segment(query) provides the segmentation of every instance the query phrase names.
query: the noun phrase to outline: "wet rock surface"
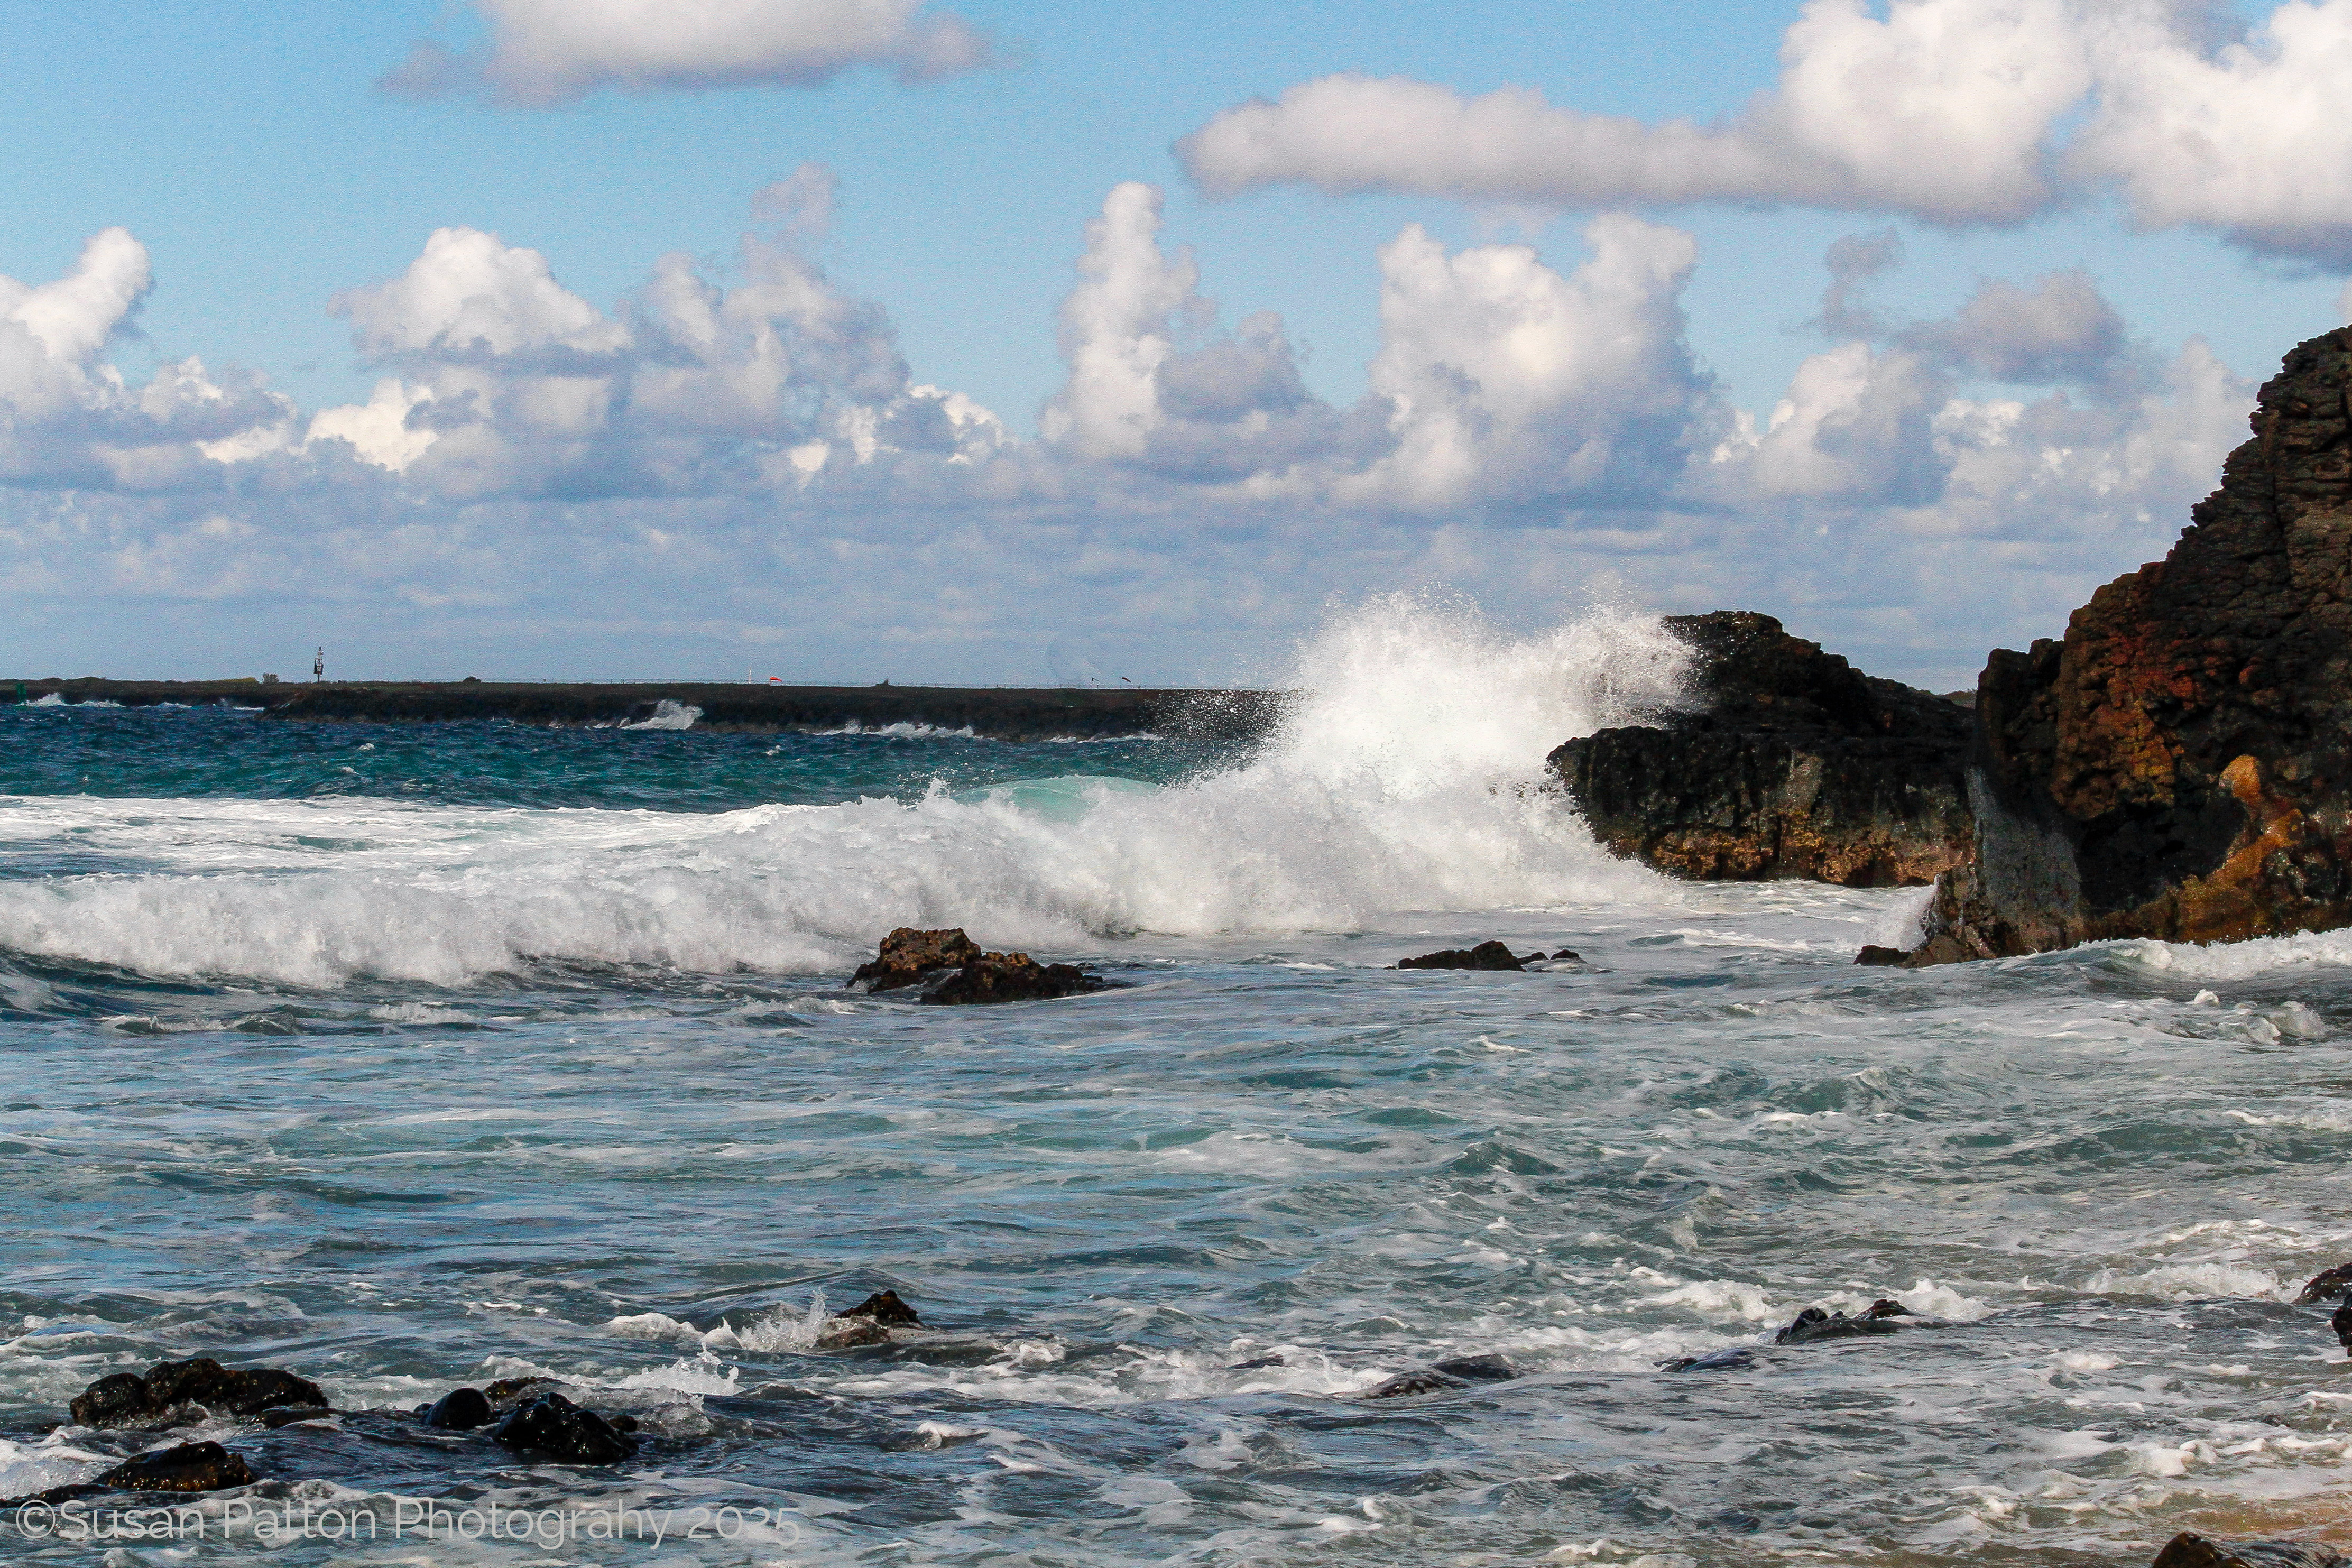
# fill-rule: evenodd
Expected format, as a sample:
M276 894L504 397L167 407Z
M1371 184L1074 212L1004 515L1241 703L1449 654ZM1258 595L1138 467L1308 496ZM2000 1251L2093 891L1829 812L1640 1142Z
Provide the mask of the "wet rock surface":
M850 984L875 993L915 987L919 1002L938 1005L976 1005L1065 997L1108 988L1109 984L1069 963L1039 964L1026 953L984 952L960 927L935 931L898 927L882 940L877 959L859 967Z
M1567 742L1547 762L1594 833L1610 850L1678 876L1710 880L1805 879L1856 887L1924 885L1967 858L1971 843L1966 774L1971 724L1968 710L1950 700L1857 672L1843 658L1787 633L1777 618L1748 612L1719 611L1706 616L1668 617L1667 627L1694 647L1696 709Z
M2172 1539L2157 1554L2151 1568L2344 1568L2352 1561L2333 1549L2318 1543L2278 1541L2223 1542L2185 1531Z
M1977 817L1973 858L1941 882L1915 963L2047 952L2104 938L2143 937L2200 942L2339 927L2352 921L2352 329L2341 329L2295 347L2261 394L2251 438L2228 457L2220 489L2192 509L2192 523L2165 558L2105 585L2072 616L2063 639L1993 653L1979 682L1979 735L1969 777Z
M488 1425L495 1418L491 1403L482 1390L471 1387L459 1387L425 1409L423 1418L425 1426L449 1430L472 1430Z
M1806 1308L1774 1336L1774 1344L1801 1344L1837 1339L1895 1333L1902 1325L1896 1321L1915 1316L1893 1300L1879 1300L1859 1313L1827 1312L1818 1308Z
M918 1312L890 1289L875 1293L826 1321L814 1345L820 1351L842 1350L892 1343L894 1329L919 1329L922 1325Z
M204 1492L253 1484L257 1478L244 1458L213 1440L181 1445L138 1456L100 1474L93 1484L115 1489L135 1491Z
M2348 1289L2352 1289L2352 1263L2333 1267L2319 1273L2307 1281L2294 1300L2297 1305L2305 1305L2334 1300L2343 1296Z
M635 1447L627 1436L597 1413L582 1407L559 1393L537 1394L514 1408L489 1434L496 1442L532 1458L567 1464L599 1466L616 1464L630 1457Z
M328 1399L316 1384L277 1369L229 1370L209 1357L159 1363L143 1374L116 1373L96 1381L70 1403L70 1414L76 1424L94 1427L152 1425L165 1421L192 1405L220 1415L251 1415L274 1407L325 1408Z
M1538 952L1523 957L1514 954L1505 942L1491 939L1468 949L1449 949L1399 960L1393 967L1402 970L1519 971L1528 963L1542 960L1546 955Z

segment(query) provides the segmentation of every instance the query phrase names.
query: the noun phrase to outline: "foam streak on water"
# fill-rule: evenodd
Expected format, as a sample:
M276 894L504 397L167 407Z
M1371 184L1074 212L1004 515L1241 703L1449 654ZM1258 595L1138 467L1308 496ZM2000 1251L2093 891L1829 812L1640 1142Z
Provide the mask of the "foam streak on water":
M276 1488L394 1518L418 1500L786 1510L797 1536L666 1544L663 1563L2079 1563L2142 1560L2178 1528L2256 1534L2325 1526L2346 1510L2352 1397L2321 1310L2290 1305L2302 1278L2352 1255L2340 1173L2351 1132L2352 949L2327 936L2207 951L2142 942L1917 973L1855 968L1852 952L1916 921L1917 893L1675 886L1604 858L1538 782L1551 745L1674 697L1679 665L1653 622L1602 616L1525 640L1407 604L1345 617L1304 654L1297 710L1256 755L1217 759L1155 741L1084 750L931 734L802 737L293 726L216 713L0 712L0 1495L78 1479L151 1438L58 1428L70 1394L103 1373L194 1353L303 1371L346 1412L332 1427L213 1426ZM1059 1004L933 1010L843 989L878 931L916 921L1092 962L1128 988ZM404 1410L459 1383L542 1372L646 1424L646 1448L614 1472L530 1467L475 1439L422 1440ZM919 1305L936 1334L906 1346L815 1352L823 1310L887 1285ZM1806 1304L1854 1309L1889 1295L1938 1323L1889 1338L1773 1350L1769 1331ZM544 1555L446 1539L426 1550L206 1544L196 1561L502 1563ZM1392 972L1396 956L1490 936L1586 959L1526 975ZM1525 1377L1389 1403L1351 1396L1438 1356L1498 1352ZM92 1552L0 1526L0 1562L83 1563ZM1660 1360L1759 1346L1746 1370L1662 1373ZM642 1563L645 1547L574 1542L560 1561Z

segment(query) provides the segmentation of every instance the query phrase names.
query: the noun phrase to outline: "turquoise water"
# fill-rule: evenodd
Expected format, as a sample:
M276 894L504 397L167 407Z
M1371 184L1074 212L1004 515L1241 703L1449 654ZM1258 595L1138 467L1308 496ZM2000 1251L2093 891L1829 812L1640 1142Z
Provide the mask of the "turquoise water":
M0 1561L16 1563L2081 1563L2142 1560L2178 1528L2307 1529L2343 1512L2352 1377L2301 1279L2352 1255L2343 1161L2352 1126L2352 941L2323 936L2210 951L2144 942L1917 973L1853 967L1861 942L1900 938L1918 894L1673 885L1601 857L1538 778L1549 745L1673 689L1675 661L1643 622L1590 623L1521 643L1409 616L1344 626L1306 659L1302 711L1257 754L1204 758L1158 742L1021 746L969 739L285 725L235 712L0 710L0 1494L72 1481L161 1436L66 1426L65 1402L98 1375L193 1353L303 1373L343 1412L330 1426L208 1427L263 1476L162 1543L65 1542L0 1519ZM936 1010L846 991L847 971L896 923L963 923L983 941L1091 964L1122 988L1061 1003ZM529 1465L478 1439L428 1436L404 1412L456 1384L536 1372L644 1423L638 1456L611 1471ZM667 1538L492 1542L417 1533L430 1505L587 1521L622 1506L674 1520ZM930 1331L890 1347L814 1352L810 1313L888 1286L919 1308ZM1806 1304L1853 1308L1891 1294L1936 1321L1887 1338L1775 1349L1769 1332ZM1395 957L1490 936L1585 959L1524 975L1392 972ZM1389 1401L1359 1395L1436 1357L1499 1352L1522 1376ZM374 1542L256 1536L255 1507L368 1521ZM1747 1368L1668 1373L1659 1362L1747 1345Z

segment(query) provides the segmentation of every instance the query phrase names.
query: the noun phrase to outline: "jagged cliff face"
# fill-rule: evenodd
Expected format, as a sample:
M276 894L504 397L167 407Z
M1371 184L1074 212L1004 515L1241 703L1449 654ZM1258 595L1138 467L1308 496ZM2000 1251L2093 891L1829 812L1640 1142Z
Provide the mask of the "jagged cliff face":
M2301 344L2261 393L2251 438L2227 458L2221 487L2192 511L2193 524L2166 558L2106 585L2073 616L2063 642L1995 652L1979 682L1978 743L1969 778L1978 825L1975 860L1941 884L1917 963L2016 954L2124 935L2208 942L2352 924L2352 328Z
M1668 617L1667 626L1695 649L1694 684L1701 709L1572 741L1552 752L1549 764L1605 847L1676 875L1712 881L1799 878L1853 886L1923 885L1966 858L1971 842L1964 781L1970 722L1966 710L1947 700L1862 674L1816 644L1790 636L1770 616L1718 611L1706 616Z

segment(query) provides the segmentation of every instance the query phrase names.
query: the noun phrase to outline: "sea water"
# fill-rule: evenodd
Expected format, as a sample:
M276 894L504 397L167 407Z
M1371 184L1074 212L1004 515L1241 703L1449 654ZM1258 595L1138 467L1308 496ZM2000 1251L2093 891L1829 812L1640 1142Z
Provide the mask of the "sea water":
M69 1540L54 1519L0 1517L0 1562L142 1563L2080 1563L2143 1561L2173 1531L2325 1531L2352 1496L2352 1370L2299 1284L2352 1254L2352 938L2326 935L2207 949L2138 942L1917 973L1854 967L1860 945L1906 940L1923 893L1674 883L1604 855L1543 777L1553 745L1678 701L1683 656L1652 619L1601 615L1515 639L1462 615L1391 603L1341 617L1302 651L1288 718L1262 745L1221 751L1174 739L1022 744L926 731L812 735L285 723L246 712L16 706L0 724L0 1497L78 1481L145 1446L211 1436L249 1458L258 1486L191 1505L153 1539ZM331 1395L331 1422L142 1434L74 1427L65 1405L96 1377L194 1354L299 1372ZM961 925L985 944L1091 964L1118 989L1059 1002L946 1009L849 990L847 974L894 925ZM642 1424L638 1454L613 1469L562 1468L419 1426L410 1410L456 1385L534 1373ZM886 1286L919 1309L929 1331L902 1344L816 1352L814 1324ZM1927 1321L1896 1335L1776 1349L1770 1332L1807 1305L1852 1310L1890 1296ZM1523 973L1393 971L1398 957L1487 938L1581 957ZM1495 1352L1520 1376L1390 1400L1359 1396L1437 1358ZM1675 1373L1660 1363L1747 1345L1748 1365Z

